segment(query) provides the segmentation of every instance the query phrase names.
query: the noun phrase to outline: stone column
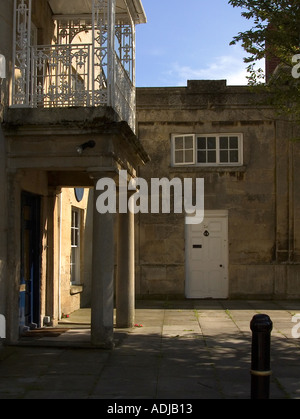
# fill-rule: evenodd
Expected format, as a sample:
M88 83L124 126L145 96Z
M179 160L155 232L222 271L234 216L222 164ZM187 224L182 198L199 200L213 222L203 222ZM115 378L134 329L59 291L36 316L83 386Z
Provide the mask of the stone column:
M57 194L61 192L59 188L49 187L46 199L47 201L47 263L46 286L46 315L50 315L52 326L56 326L58 322L58 277L57 254L58 250L57 243L57 211L56 206Z
M6 314L6 303L7 299L6 292L8 284L6 284L7 278L7 247L8 225L7 214L8 216L7 207L7 201L8 197L7 192L7 185L6 162L6 154L5 139L1 127L0 128L0 188L1 194L0 217L0 316ZM1 336L0 341L1 343Z
M129 208L131 209L125 213L119 213L118 218L118 249L117 272L116 301L116 326L119 328L128 328L133 327L135 318L135 259L134 236L134 217L133 208Z
M114 345L113 340L114 302L114 226L115 214L108 212L104 214L99 213L96 206L98 195L95 190L94 197L93 230L92 270L92 285L91 314L91 341L93 345L108 349L112 349ZM93 175L95 186L100 176L98 175L98 179Z

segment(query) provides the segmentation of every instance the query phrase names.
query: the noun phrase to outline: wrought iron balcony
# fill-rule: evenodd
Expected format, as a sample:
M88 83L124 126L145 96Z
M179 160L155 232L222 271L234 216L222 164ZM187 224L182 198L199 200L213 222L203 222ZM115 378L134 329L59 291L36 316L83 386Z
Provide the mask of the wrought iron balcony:
M141 6L140 0L85 0L84 7L91 8L90 13L76 14L53 14L56 30L55 42L50 45L37 45L35 41L34 26L31 21L32 5L32 0L15 0L14 51L14 65L12 99L11 107L38 107L109 106L115 109L121 120L127 121L131 128L135 130L135 26L137 19L133 17L127 4L136 2ZM71 3L58 0L49 0L49 5L58 10L68 12L68 8ZM117 15L116 8L123 14Z

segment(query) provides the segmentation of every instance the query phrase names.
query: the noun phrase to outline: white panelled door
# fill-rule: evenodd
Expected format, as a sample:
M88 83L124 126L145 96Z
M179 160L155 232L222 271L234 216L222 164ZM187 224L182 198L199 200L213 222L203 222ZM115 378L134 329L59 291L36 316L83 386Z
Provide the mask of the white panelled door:
M228 298L228 212L213 211L205 213L205 218L201 224L191 224L186 226L186 298Z

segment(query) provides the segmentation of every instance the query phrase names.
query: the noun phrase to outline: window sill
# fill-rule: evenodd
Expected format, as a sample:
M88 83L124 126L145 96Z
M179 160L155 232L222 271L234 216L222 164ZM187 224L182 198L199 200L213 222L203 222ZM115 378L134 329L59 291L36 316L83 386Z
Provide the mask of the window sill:
M237 166L199 166L193 165L195 166L169 166L169 169L170 173L196 173L194 172L201 173L223 173L227 172L234 173L239 172L237 173L242 173L246 171L246 167L245 165Z
M73 295L83 292L83 285L71 285L70 290L70 295Z

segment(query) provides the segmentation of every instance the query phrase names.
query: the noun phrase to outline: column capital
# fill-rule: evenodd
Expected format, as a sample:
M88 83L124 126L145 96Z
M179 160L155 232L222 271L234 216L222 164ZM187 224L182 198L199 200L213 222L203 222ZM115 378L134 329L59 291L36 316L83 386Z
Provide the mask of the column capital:
M48 191L47 195L48 197L55 196L61 193L62 191L62 187L58 186L48 186Z

